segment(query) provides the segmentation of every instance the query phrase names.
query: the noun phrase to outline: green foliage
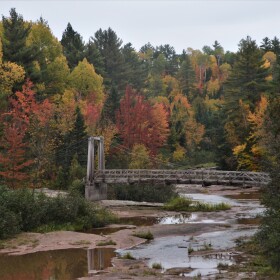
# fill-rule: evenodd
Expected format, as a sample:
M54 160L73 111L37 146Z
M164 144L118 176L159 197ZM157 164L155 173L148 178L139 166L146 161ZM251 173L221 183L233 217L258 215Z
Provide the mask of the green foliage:
M153 269L163 269L162 265L160 264L162 263L153 263L152 266Z
M80 230L89 229L93 227L101 227L115 220L115 218L109 211L87 201L75 191L65 196L60 195L54 198L48 197L41 193L35 193L28 189L11 190L5 187L0 187L0 203L1 207L0 228L0 238L5 238L13 235L21 231L27 231L36 230L40 232L45 231L64 229L73 230Z
M132 235L134 236L145 239L149 240L153 240L154 238L153 234L149 231L139 231L141 232L136 232Z
M188 197L177 197L173 199L172 199L167 203L163 206L165 210L174 211L179 211L177 212L184 211L198 211L207 212L218 211L227 210L231 209L231 206L225 203L212 204L208 203L197 202Z
M112 245L116 245L116 242L112 241L114 240L110 240L108 241L102 241L97 243L96 245L99 246L105 246Z
M128 252L124 254L121 258L124 259L135 260L135 259L130 252Z
M73 29L70 23L68 23L66 28L62 36L61 43L63 47L63 52L67 59L70 69L72 69L76 66L78 65L79 61L81 61L84 57L84 52L85 48L83 40L80 34Z
M164 209L174 211L190 211L191 204L193 203L192 199L191 199L187 197L179 197L179 196L172 199L169 202L165 204Z
M178 195L175 191L175 187L171 185L165 185L167 186L159 185L148 185L144 184L138 185L139 184L129 185L119 185L115 184L113 185L109 185L108 190L108 199L129 200L137 201L156 202L164 202L168 201L171 197L175 197Z

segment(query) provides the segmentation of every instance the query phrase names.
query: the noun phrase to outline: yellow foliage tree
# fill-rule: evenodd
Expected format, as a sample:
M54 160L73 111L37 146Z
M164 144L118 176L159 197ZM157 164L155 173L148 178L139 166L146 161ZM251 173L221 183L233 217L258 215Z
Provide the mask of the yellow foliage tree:
M129 165L129 169L148 169L151 167L151 163L148 149L142 144L135 144L133 147L131 154L132 154L131 159L131 161Z

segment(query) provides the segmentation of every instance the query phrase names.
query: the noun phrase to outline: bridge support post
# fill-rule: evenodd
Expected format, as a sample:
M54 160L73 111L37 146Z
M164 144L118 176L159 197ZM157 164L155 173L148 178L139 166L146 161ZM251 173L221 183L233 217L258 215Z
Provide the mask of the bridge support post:
M98 159L97 166L97 170L101 171L105 169L105 165L104 144L104 139L101 135L100 137L90 137L88 143L88 154L87 169L87 173L85 191L85 197L87 200L94 201L102 200L107 199L107 184L105 183L94 183L95 157L94 145L96 141L97 143L97 161Z

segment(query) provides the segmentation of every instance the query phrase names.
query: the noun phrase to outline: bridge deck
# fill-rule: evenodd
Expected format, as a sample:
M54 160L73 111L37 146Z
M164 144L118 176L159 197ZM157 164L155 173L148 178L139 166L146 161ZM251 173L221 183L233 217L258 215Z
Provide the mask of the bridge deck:
M213 184L222 185L243 185L260 186L267 185L270 179L268 173L258 172L228 171L208 170L204 169L188 170L168 170L128 169L108 169L106 170L96 170L94 173L94 177L93 181L96 183L141 183L147 182L173 184L198 184L215 185Z

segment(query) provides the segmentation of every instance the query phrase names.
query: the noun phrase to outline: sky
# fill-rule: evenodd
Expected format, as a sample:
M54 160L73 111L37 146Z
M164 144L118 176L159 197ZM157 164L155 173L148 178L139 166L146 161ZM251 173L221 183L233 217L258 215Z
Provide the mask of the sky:
M100 28L104 30L111 27L124 44L130 42L137 51L144 45L149 42L154 46L168 44L174 47L177 53L181 53L183 49L192 48L201 50L204 45L211 46L216 39L225 50L237 52L239 41L249 35L259 44L264 37L272 38L275 36L280 38L280 0L269 1L253 0L232 1L228 0L198 0L194 1L188 0L143 0L139 1L135 0L126 1L112 0L104 0L70 1L66 0L58 1L53 0L45 1L41 0L25 1L0 0L0 15L9 17L9 10L13 8L27 20L36 21L41 16L46 19L54 35L60 40L68 22L70 22L74 30L81 34L85 42Z

